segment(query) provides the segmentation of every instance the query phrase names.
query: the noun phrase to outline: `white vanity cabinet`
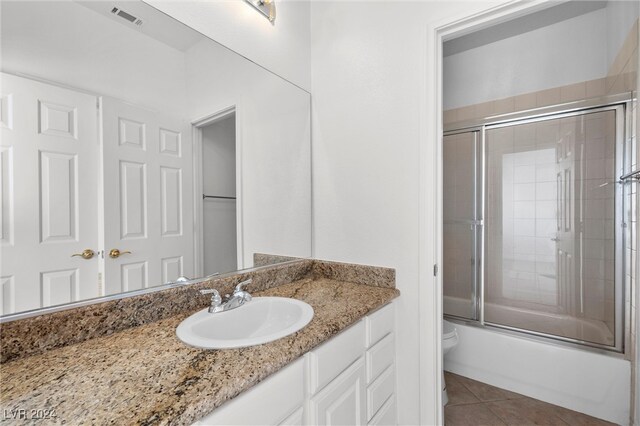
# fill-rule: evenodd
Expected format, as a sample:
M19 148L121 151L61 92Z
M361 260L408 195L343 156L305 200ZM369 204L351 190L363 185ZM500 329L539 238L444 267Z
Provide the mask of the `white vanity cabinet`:
M203 425L299 425L304 411L305 394L304 387L305 359L302 357L269 377L262 382L221 406L204 418L193 424L198 426Z
M395 394L396 385L395 362L395 315L392 303L380 310L365 318L366 332L366 342L367 350L365 356L367 389L366 393L367 421L369 425L395 425L396 421Z
M396 425L395 379L395 321L394 304L390 303L337 335L256 386L220 407L195 424L200 425Z
M365 359L364 355L366 351L365 337L366 323L362 320L307 354L308 399L306 416L307 420L306 424L315 425L361 425L366 423L366 409L365 405L366 377Z

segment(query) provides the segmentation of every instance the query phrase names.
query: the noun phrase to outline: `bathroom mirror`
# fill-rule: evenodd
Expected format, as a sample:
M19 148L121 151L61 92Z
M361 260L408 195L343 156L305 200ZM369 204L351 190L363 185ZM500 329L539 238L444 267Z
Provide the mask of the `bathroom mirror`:
M103 300L126 293L161 289L178 281L233 271L311 254L310 93L140 1L1 1L1 124L0 165L1 216L0 315L14 319L17 313Z

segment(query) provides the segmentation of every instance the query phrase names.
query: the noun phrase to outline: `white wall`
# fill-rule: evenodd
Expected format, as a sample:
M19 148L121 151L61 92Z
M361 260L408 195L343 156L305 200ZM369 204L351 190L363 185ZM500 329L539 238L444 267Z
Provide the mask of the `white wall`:
M422 396L419 391L420 375L425 375L425 383L434 384L436 369L420 371L419 358L423 357L428 364L434 359L430 352L419 353L419 308L420 286L433 288L433 280L430 276L433 253L421 261L430 268L425 274L420 274L420 168L421 142L429 153L437 141L426 136L432 129L424 129L428 114L434 114L423 105L435 100L435 88L426 84L426 74L434 69L435 53L427 43L427 25L463 17L496 4L487 2L334 2L312 2L311 23L313 140L314 254L317 258L385 266L397 268L397 286L402 294L398 301L397 320L398 413L400 424L435 424L435 413L429 411L420 419L419 412L421 401L435 401L437 390L434 385ZM429 319L423 324L427 339L432 338L433 323ZM424 182L428 193L435 194L434 181ZM438 302L428 295L427 306L436 306ZM426 223L427 236L435 223ZM427 198L427 210L432 204L432 198Z
M38 2L1 2L2 13L2 70L11 73L23 73L100 95L106 95L138 105L163 111L168 114L181 117L186 105L185 91L186 87L184 53L148 37L142 36L138 32L71 1L42 1Z
M243 229L244 255L239 259L241 268L253 266L253 252L303 257L311 257L311 199L310 94L219 44L199 36L189 42L182 52L72 1L38 2L2 2L2 69L12 72L20 72L102 95L106 95L179 117L190 122L218 112L230 106L236 106L241 160L239 191L243 201ZM131 3L126 8L147 18L143 28L148 28L162 20L164 14L143 3ZM172 21L164 25L167 34L177 34L170 24L181 25ZM211 4L192 1L180 3L181 7L194 6ZM308 60L299 64L309 72ZM245 4L252 17L258 14Z
M589 13L532 31L445 57L444 64L444 108L450 109L489 101L605 77L608 71L607 52L607 10L603 8Z
M311 257L311 192L310 95L277 76L256 66L246 66L246 60L214 43L204 40L187 51L187 91L190 102L187 111L191 121L205 117L234 106L236 107L236 125L238 129L236 147L240 160L238 173L241 178L236 189L239 197L238 207L242 212L241 222L243 247L243 255L238 260L241 267L251 266L255 252L300 257Z
M148 3L262 66L287 79L306 90L310 91L310 30L309 1L301 0L276 0L277 17L274 26L247 3L241 0L216 0L206 1L144 0Z

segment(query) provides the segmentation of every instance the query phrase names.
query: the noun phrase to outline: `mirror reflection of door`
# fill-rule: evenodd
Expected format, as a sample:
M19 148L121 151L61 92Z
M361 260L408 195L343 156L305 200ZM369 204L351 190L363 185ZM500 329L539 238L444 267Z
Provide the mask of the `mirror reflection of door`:
M219 272L234 270L238 269L237 242L237 221L236 178L236 125L235 112L202 128L202 174L203 202L202 221L203 259L202 263L204 275L209 275Z
M208 273L225 273L253 266L255 253L303 257L311 256L310 94L141 1L126 2L125 12L144 21L140 26L114 13L111 2L17 2L3 2L0 30L3 73L0 80L0 316L143 289L160 288L179 277L198 278ZM212 160L202 161L202 131L213 132L235 113L235 140ZM236 174L225 187L221 173ZM203 190L204 179L219 186ZM203 193L230 198L202 199ZM230 169L225 169L222 158L230 158Z
M193 276L193 205L191 188L192 176L191 170L192 154L188 128L184 120L139 107L108 97L101 97L103 138L104 198L104 232L104 281L106 285L105 294L112 294L151 287L174 281L181 276Z
M185 121L107 97L98 98L85 93L30 79L2 73L3 107L0 183L3 215L2 220L2 269L0 299L0 315L151 287L174 281L181 275L194 276L193 242L192 153L189 131Z
M99 296L98 270L99 266L98 245L98 195L95 190L98 184L99 148L96 97L80 92L2 73L2 109L0 190L2 203L1 226L2 273L0 290L0 315L59 304Z

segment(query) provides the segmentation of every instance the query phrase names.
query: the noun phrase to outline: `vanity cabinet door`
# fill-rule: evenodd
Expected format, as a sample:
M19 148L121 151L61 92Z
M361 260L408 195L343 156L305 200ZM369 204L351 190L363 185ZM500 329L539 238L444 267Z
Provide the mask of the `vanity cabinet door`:
M361 357L315 396L311 398L309 406L309 423L315 425L359 425L366 424L365 395L366 379L364 358Z

